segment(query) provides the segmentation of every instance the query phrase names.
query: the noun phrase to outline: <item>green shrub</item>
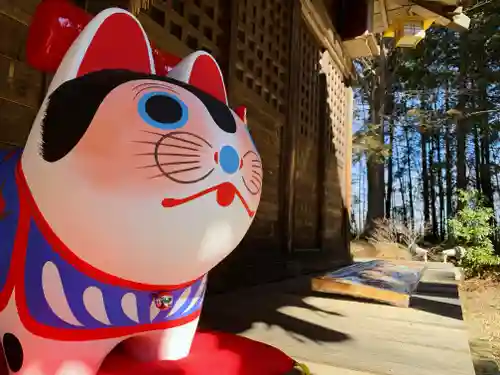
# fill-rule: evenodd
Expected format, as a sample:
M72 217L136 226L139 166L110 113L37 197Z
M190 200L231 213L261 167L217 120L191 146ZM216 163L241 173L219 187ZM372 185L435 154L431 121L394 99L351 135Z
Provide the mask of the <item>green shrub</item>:
M463 208L458 211L454 218L449 221L450 232L457 243L466 249L466 253L462 258L460 262L466 277L482 277L492 275L498 275L500 268L500 258L494 254L494 249L491 237L494 231L492 223L494 213L492 208L485 206L483 197L476 190L468 191L461 191L458 191L458 199Z

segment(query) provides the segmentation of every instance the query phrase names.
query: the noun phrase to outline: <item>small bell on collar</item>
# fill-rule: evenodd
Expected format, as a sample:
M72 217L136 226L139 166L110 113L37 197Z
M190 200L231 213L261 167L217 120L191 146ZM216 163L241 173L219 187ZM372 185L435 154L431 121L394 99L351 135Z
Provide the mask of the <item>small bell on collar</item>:
M166 310L171 308L173 304L173 296L168 293L159 293L155 295L154 296L154 302L156 306L159 310Z

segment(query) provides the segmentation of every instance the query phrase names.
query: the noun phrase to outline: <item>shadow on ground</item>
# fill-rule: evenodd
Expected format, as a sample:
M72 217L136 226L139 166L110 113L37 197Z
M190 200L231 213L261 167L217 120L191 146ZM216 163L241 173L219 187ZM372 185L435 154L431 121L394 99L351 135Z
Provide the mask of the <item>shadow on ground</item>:
M304 339L326 342L338 342L349 340L349 336L341 332L329 329L281 312L281 308L288 307L305 309L314 312L320 317L327 315L333 315L340 316L340 314L320 309L304 302L305 297L313 295L310 293L304 293L303 289L298 291L281 294L263 291L264 294L255 293L249 294L247 298L226 296L222 295L207 296L200 322L200 328L216 330L239 334L251 329L256 324L266 324L268 329L274 326L279 327L288 332L300 341Z
M473 361L475 371L476 375L498 375L500 374L500 370L497 364L494 360L490 359L478 359Z
M460 302L458 288L456 284L447 284L437 283L421 282L418 287L415 293L411 298L410 303L410 307L419 310L446 317L458 320L463 320L462 310Z

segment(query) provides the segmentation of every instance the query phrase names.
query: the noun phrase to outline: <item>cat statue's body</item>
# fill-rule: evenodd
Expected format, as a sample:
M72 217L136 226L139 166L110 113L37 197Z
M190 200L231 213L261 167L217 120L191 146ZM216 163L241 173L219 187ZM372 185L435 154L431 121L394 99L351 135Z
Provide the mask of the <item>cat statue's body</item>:
M250 226L259 202L262 185L262 165L245 123L228 105L222 76L216 61L206 52L196 52L185 58L165 77L156 76L149 43L141 26L131 14L119 9L108 9L95 17L71 46L53 79L24 149L0 153L0 254L0 336L11 373L23 375L95 375L105 356L122 341L131 355L145 360L158 359L176 360L187 356L196 329L206 287L206 274L237 246Z

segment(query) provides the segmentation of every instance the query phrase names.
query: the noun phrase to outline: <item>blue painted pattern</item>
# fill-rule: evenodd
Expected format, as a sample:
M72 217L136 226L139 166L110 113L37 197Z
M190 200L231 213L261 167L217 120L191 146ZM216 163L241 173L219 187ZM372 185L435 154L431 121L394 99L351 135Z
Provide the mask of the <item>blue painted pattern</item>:
M21 155L21 150L16 150L14 154L10 155L13 151L0 150L0 197L5 205L4 209L0 213L0 293L4 289L10 269L19 214L19 200L15 178L15 169ZM3 206L0 203L0 208Z
M171 314L172 308L160 311L152 321L150 317L150 309L155 297L154 292L136 290L103 283L88 276L76 270L57 253L53 251L32 220L28 241L27 260L25 276L27 306L31 316L39 323L57 328L94 329L110 327L126 327L177 320L187 316L201 309L204 290L198 293L199 299L191 308L190 306L200 288L205 288L202 280L196 281L193 285L168 292L173 298L173 307L184 292L190 287L189 296L175 313ZM73 314L82 326L76 326L64 321L52 311L45 298L42 285L42 274L43 266L48 262L52 262L59 271L65 296ZM83 294L88 287L96 287L103 293L104 305L110 325L97 320L86 310L83 300ZM132 293L136 296L139 322L132 321L122 309L121 299L128 293Z

